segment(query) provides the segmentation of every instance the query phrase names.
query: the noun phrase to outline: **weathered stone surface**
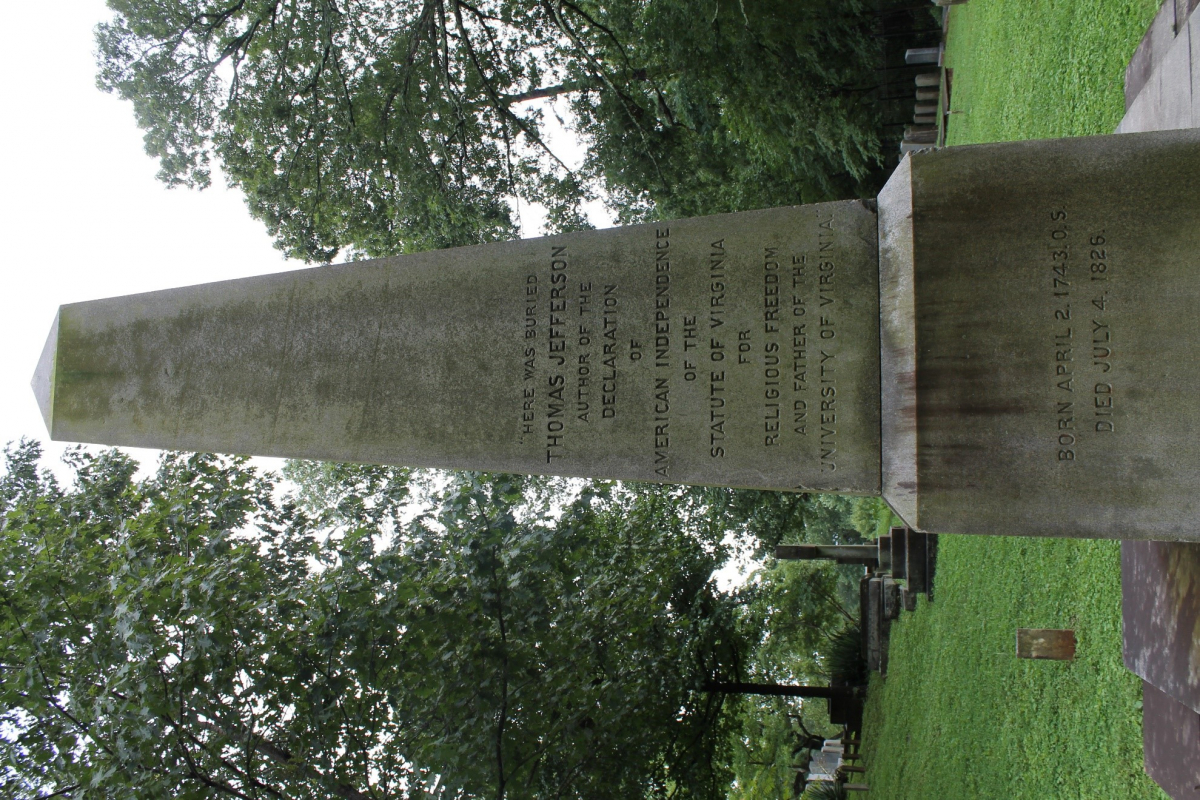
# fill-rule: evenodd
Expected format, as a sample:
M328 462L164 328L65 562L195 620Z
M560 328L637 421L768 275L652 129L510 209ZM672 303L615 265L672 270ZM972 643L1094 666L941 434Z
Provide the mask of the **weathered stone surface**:
M1144 752L1144 767L1147 774L1154 780L1175 800L1186 800L1200 797L1200 754L1200 715L1148 683L1143 683Z
M880 196L883 345L884 495L908 523L924 531L1128 538L1196 538L1191 522L1200 507L1200 450L1193 446L1200 426L1200 336L1195 333L1194 310L1200 303L1200 214L1193 197L1200 180L1200 130L962 147L911 155Z
M1156 68L1163 60L1176 38L1176 21L1177 11L1173 1L1163 3L1126 67L1124 84L1125 96L1125 106L1127 111L1132 107L1137 98L1152 80Z
M871 206L854 201L735 214L404 256L63 306L35 385L53 439L109 444L427 466L784 489L879 493L877 222Z
M48 430L52 430L52 407L51 400L53 393L53 380L55 360L55 353L58 337L58 320L56 316L40 356L31 384L39 404L39 407Z
M883 445L881 453L883 495L897 513L911 525L917 517L917 430L915 302L912 268L914 258L913 247L911 158L904 158L878 198L879 230L879 261L881 304L881 433Z
M1175 0L1164 3L1127 67L1125 79L1126 113L1116 131L1123 133L1193 127L1197 126L1196 79L1200 58L1196 45L1200 22L1192 18L1195 5L1191 0Z
M1122 543L1123 647L1124 662L1127 668L1194 712L1200 713L1200 543L1127 541Z

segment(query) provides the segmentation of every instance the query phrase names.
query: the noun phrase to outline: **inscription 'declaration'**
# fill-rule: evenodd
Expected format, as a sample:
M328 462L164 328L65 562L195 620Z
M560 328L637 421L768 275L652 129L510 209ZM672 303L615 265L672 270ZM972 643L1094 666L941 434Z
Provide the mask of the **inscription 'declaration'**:
M1105 228L1085 233L1075 242L1072 231L1072 222L1065 207L1049 212L1048 244L1048 282L1052 303L1054 326L1052 332L1055 430L1053 435L1058 462L1075 464L1090 434L1095 434L1096 440L1115 433L1116 392L1111 374L1114 366L1114 334L1111 319L1112 298L1110 294L1113 274Z

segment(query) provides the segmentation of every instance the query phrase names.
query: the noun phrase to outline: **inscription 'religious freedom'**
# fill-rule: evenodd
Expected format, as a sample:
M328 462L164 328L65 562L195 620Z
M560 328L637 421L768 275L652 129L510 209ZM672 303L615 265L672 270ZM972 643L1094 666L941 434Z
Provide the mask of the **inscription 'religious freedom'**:
M570 474L573 462L615 448L642 479L687 482L714 475L747 485L763 485L766 474L782 489L840 485L839 471L869 469L874 450L843 453L842 430L856 426L875 439L877 372L872 376L877 337L877 296L873 242L862 234L871 231L872 217L838 218L844 203L762 212L790 219L750 230L729 216L629 228L624 257L582 244L545 240L543 257L523 274L520 289L520 403L516 427L519 446L555 472Z

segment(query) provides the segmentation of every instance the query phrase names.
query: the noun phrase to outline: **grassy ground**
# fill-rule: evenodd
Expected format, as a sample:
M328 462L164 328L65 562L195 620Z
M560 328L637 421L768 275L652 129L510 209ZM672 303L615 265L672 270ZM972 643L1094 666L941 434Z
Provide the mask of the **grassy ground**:
M964 112L952 116L948 143L955 144L1110 133L1124 114L1123 80L1125 67L1159 6L1161 0L973 0L965 5L954 7L949 32L947 63L954 71L952 110Z
M1142 770L1141 683L1122 667L1119 544L1112 542L945 536L941 544L936 600L903 617L894 627L888 680L873 677L865 724L866 780L876 798L1166 798ZM953 9L947 62L954 70L953 116L948 136L951 144L1111 132L1123 114L1123 69L1158 7L1158 0L976 0ZM1068 663L1017 660L1013 654L1016 627L1074 628L1078 639L1077 659Z
M950 536L942 537L935 603L921 603L916 614L904 614L893 628L889 674L886 681L873 677L865 723L864 750L872 796L898 800L906 798L1165 798L1142 770L1141 684L1121 663L1121 631L1119 547L1113 542ZM1014 658L1014 639L1016 627L1073 628L1079 643L1075 662L1027 661Z

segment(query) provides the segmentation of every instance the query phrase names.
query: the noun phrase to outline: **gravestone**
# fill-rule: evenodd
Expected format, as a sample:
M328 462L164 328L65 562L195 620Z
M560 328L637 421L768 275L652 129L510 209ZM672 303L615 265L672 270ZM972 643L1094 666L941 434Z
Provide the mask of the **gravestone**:
M909 525L927 531L1149 538L1198 538L1183 522L1200 510L1200 452L1192 446L1200 419L1200 336L1190 320L1200 301L1200 214L1192 198L1200 179L1200 130L974 146L910 154L874 204L855 201L751 212L428 253L62 306L33 382L53 439L123 445L789 490L882 494Z

